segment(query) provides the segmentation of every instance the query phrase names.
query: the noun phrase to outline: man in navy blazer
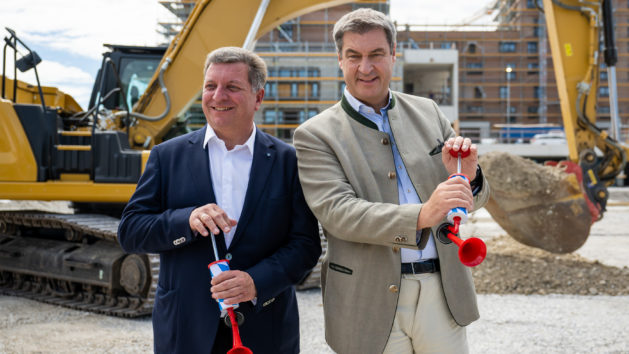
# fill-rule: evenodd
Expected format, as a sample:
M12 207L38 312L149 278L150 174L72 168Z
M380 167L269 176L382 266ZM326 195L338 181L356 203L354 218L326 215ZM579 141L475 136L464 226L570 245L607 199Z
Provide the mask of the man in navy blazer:
M120 243L126 252L160 253L160 271L153 313L154 349L156 353L224 353L232 347L231 331L221 317L216 299L223 298L226 304L240 303L238 310L245 318L239 327L243 344L256 353L299 353L299 319L294 287L316 263L321 253L317 222L305 203L298 177L295 151L291 146L256 129L252 119L265 93L266 65L256 54L240 48L231 47L218 49L209 54L206 61L203 94L203 108L208 124L202 129L167 141L153 148L136 190L122 216L118 233ZM230 270L211 280L207 265L215 260L209 232L216 235L220 259L229 259Z

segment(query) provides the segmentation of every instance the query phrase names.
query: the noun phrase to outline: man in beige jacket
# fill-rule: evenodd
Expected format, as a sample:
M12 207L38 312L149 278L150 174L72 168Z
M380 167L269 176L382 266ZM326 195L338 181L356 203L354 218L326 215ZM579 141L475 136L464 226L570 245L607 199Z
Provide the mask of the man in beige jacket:
M344 16L335 24L334 33L340 67L343 71L346 89L340 102L300 126L294 136L300 179L307 202L322 226L328 241L328 249L322 268L322 286L327 343L338 353L410 353L417 352L464 353L468 351L465 327L479 317L471 273L457 258L457 245L440 243L433 235L452 207L481 208L489 197L488 186L477 163L477 149L468 138L456 137L448 121L433 101L388 90L395 58L395 27L384 14L370 9L359 9ZM471 151L470 156L463 159L462 172L470 177L471 185L460 178L447 179L456 169L456 160L449 151Z

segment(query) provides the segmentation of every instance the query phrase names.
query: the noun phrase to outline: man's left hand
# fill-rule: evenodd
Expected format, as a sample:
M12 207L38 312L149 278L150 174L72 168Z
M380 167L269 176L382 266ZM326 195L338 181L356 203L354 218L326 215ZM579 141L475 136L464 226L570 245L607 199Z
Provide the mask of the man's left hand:
M220 274L211 280L211 286L212 297L215 299L224 299L224 303L229 305L252 300L257 296L257 291L253 280L249 274L245 272L237 270L230 270Z
M446 141L442 150L442 160L445 167L449 174L457 173L457 158L450 155L450 150L454 150L456 152L460 151L464 152L469 150L471 154L466 157L461 159L461 173L467 176L471 180L475 179L478 161L478 153L476 144L472 144L470 139L459 136L455 138L451 138Z

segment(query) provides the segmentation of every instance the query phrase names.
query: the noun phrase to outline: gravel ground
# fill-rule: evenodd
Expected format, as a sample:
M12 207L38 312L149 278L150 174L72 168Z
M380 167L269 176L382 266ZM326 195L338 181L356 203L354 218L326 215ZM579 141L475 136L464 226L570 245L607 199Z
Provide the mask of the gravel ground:
M467 327L470 353L629 353L629 339L626 334L626 329L629 324L629 296L525 295L478 295L481 319ZM135 320L114 318L61 308L24 299L0 296L0 353L152 353L152 332L150 318ZM302 336L301 343L302 353L333 353L324 342L323 319L320 290L309 290L298 293L300 307Z
M488 256L484 263L473 269L477 286L481 319L468 327L468 339L471 353L629 353L629 337L626 333L629 323L629 263L627 256L629 250L629 207L622 203L611 205L605 218L593 226L590 237L582 248L574 254L558 256L547 252L523 246L506 237L504 231L482 210L474 214L462 231L464 236L481 236L488 244ZM152 353L152 332L150 318L132 320L115 318L62 308L14 297L0 296L0 353ZM315 289L298 292L300 310L303 353L333 353L325 344L320 290Z

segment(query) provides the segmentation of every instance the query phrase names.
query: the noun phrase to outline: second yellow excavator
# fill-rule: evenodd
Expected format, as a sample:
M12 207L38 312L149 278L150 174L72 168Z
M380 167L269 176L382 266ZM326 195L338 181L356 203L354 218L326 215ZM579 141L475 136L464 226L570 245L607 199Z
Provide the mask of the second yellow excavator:
M562 116L569 152L569 160L560 162L554 166L540 166L506 153L484 155L479 159L492 188L492 197L486 208L497 222L514 238L524 244L556 253L569 253L581 247L588 237L591 224L603 217L609 195L607 188L622 174L625 168L629 147L620 142L620 121L618 111L615 67L617 56L614 40L614 27L612 13L612 1L543 0L543 10L546 20ZM601 60L607 66L610 96L611 134L596 126L596 106Z

